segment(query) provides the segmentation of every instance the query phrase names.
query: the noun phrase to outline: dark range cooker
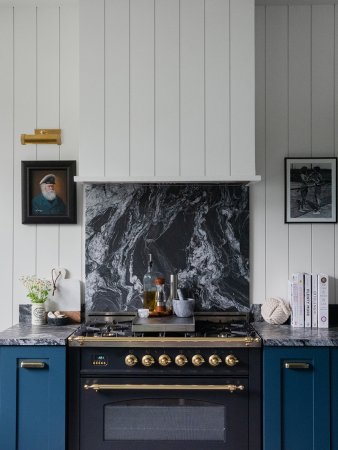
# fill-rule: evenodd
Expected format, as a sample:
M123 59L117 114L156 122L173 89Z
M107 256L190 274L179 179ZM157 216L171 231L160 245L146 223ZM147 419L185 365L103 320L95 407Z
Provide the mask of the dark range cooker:
M199 313L189 322L179 323L174 330L163 325L161 330L132 322L135 316L124 314L100 314L88 317L88 322L69 338L69 361L71 377L69 395L70 399L69 450L159 450L190 450L261 450L261 410L260 399L261 341L248 322L247 315L238 313L208 314Z

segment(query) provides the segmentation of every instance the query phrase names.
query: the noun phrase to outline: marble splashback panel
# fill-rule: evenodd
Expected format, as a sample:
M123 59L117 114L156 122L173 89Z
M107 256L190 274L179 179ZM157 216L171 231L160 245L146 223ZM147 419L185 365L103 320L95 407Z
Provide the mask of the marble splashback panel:
M210 185L168 185L107 184L103 185L87 185L86 190L85 229L86 263L86 311L121 311L134 310L142 306L142 280L147 268L148 253L152 254L157 269L163 273L168 281L170 273L178 272L179 285L188 296L196 299L196 309L200 311L217 311L232 310L249 311L249 192L246 186Z

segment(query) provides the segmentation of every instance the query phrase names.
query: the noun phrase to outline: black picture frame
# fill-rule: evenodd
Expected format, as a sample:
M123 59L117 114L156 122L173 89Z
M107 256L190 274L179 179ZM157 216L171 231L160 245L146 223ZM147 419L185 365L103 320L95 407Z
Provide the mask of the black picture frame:
M22 193L22 224L75 224L77 220L76 195L76 185L73 178L76 174L76 160L64 161L21 161ZM45 192L47 188L54 191L55 195ZM46 195L54 197L47 200ZM42 192L44 189L45 195Z
M285 223L337 223L337 157L303 157L301 158L285 158Z

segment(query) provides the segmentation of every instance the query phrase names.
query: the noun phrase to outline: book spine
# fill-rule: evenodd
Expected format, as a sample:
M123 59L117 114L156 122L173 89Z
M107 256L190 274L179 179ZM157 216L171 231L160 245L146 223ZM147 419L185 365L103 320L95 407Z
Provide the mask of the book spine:
M307 273L304 276L304 299L305 319L305 327L311 327L311 318L312 314L311 309L311 275Z
M312 294L311 298L312 310L312 327L317 329L318 325L318 304L317 300L318 296L318 279L317 274L312 274Z
M293 289L293 284L291 280L288 280L288 300L291 310L291 315L290 322L291 326L295 326L293 324Z
M293 301L293 319L294 327L304 327L304 273L294 273L292 276L292 282L294 283L293 296L292 295Z
M328 274L318 274L318 328L328 328L329 319L328 308L329 289L328 282Z

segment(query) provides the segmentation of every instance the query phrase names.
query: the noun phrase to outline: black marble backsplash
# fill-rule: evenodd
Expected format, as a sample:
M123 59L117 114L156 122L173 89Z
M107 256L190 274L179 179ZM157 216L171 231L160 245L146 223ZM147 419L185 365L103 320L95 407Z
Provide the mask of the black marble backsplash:
M147 269L148 254L152 253L155 266L165 275L168 282L170 273L178 272L179 284L188 296L196 299L196 311L215 311L232 310L249 311L249 192L246 186L212 185L167 185L107 184L105 185L87 185L86 190L86 208L85 212L86 234L86 309L93 311L113 311L134 310L142 306L142 284L143 276Z

